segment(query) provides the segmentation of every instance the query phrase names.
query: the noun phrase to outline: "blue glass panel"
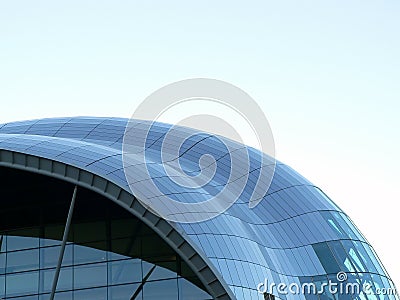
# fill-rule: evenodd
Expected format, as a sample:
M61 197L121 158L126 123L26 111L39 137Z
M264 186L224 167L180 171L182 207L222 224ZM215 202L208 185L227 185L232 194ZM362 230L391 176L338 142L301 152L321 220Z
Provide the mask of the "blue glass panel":
M107 263L101 263L99 264L95 264L76 266L74 268L74 288L83 288L101 286L105 286L107 283Z
M329 247L333 253L342 271L347 272L354 272L356 271L353 264L350 259L347 252L345 250L342 245L340 241L330 241L332 242L328 242Z
M75 244L73 245L74 251L74 264L78 264L89 263L106 261L107 257L105 252L107 251L97 249L99 248L101 249L102 243L86 243L88 244L80 245Z
M43 268L55 268L58 262L60 251L60 246L54 246L50 247L40 248L40 267ZM73 261L73 255L72 251L73 245L67 245L65 249L64 255L63 257L62 266L71 265Z
M107 288L90 288L92 289L87 289L74 291L74 299L90 299L103 300L107 300Z
M321 212L321 213L324 218L333 231L341 238L347 238L346 232L345 231L331 212L325 211Z
M5 277L4 275L0 275L0 296L1 298L5 297Z
M0 274L4 274L5 273L6 265L6 253L0 253Z
M35 271L36 272L28 272L12 274L7 275L6 286L6 293L7 297L24 295L31 294L37 294L38 292L39 272Z
M61 268L59 278L57 284L57 291L60 291L69 290L73 288L73 274L71 266L66 268ZM54 278L55 272L55 268L52 269L40 270L40 285L39 291L40 293L44 293L51 292L51 290Z
M363 264L369 272L377 273L377 270L372 260L374 258L369 256L369 255L364 248L362 243L358 241L353 241L353 244L355 248L358 253L358 255L361 259L363 263Z
M365 272L367 271L365 266L360 255L356 249L352 241L348 240L343 240L342 243L348 256L353 264L357 271L358 272Z
M177 279L167 279L169 280L156 281L152 282L148 282L144 285L143 290L143 295L144 299L153 300L157 300L161 299L172 300L178 299L178 283Z
M325 270L328 274L331 273L337 273L341 270L340 269L330 249L329 248L327 243L321 243L317 244L313 245L314 250L318 257Z
M10 273L12 272L16 272L34 270L39 268L39 250L37 249L33 249L31 250L19 251L11 252L7 253L7 263L6 272Z
M35 248L39 246L39 239L30 237L20 236L7 236L7 251L19 250L31 248ZM38 230L36 234L36 232L31 232L37 236L39 235ZM18 232L13 233L18 235ZM22 231L21 234L23 234Z
M154 280L160 280L165 279L176 278L177 276L177 274L169 269L165 267L156 266L156 267L149 277L148 279L149 281ZM176 262L168 262L166 263L162 263L162 265L168 266L173 269L176 268Z
M131 259L129 260L125 260L110 262L108 265L108 274L109 279L108 280L109 284L121 284L128 283L141 282L142 278L142 272L141 261L137 259Z
M137 284L129 284L114 286L109 287L108 290L108 298L114 300L122 300L131 299L131 298L136 290L138 289L140 284L136 283ZM141 294L139 294L137 298L138 299L142 299Z

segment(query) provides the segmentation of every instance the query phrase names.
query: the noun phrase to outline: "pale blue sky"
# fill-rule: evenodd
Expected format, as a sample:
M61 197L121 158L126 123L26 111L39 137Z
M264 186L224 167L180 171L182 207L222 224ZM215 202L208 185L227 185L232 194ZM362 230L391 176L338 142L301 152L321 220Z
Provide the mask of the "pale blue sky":
M277 149L277 158L292 166L324 190L349 214L376 249L396 283L400 286L400 262L397 251L398 234L393 228L398 227L400 150L399 134L400 126L400 1L151 1L15 1L0 1L0 122L44 117L85 115L129 117L140 102L153 91L173 81L196 77L210 77L230 82L247 91L263 108L274 131Z

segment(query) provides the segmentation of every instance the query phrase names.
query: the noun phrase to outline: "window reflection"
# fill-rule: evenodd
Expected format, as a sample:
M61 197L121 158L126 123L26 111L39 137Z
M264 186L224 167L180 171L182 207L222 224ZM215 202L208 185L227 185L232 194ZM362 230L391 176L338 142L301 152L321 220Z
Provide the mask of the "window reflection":
M47 268L55 268L58 262L60 250L61 246L51 246L53 247L48 247L40 248L40 268L44 269ZM72 250L73 246L74 245L70 244L66 246L62 262L62 266L72 265L73 261L73 255Z
M20 250L24 249L35 248L39 246L39 239L28 237L30 236L19 236L9 235L11 236L7 236L7 251L11 251ZM34 235L32 236L38 236L38 232L34 232L38 230L26 230L22 231L22 230L19 232L12 232L11 234L28 234L30 233Z
M72 283L73 275L73 271L72 267L68 267L66 268L62 268L61 267L60 274L57 286L57 291L71 290L73 287L73 281ZM40 273L40 284L39 291L40 293L44 293L51 292L51 290L55 273L55 269L47 269L45 270L41 270Z
M92 263L106 261L106 251L99 250L98 248L103 248L105 247L101 247L101 243L88 243L90 244L79 245L75 244L74 246L73 244L74 264ZM97 248L92 248L92 247L96 247Z
M178 299L178 283L177 279L171 279L167 280L163 280L151 282L149 282L144 285L143 292L144 299L150 300L169 299Z
M107 288L93 288L89 289L81 290L74 291L74 299L90 299L103 300L107 300Z
M32 250L28 250L9 252L7 255L7 263L6 272L8 273L26 271L38 269L39 263L39 249L34 249Z
M136 282L141 282L142 278L142 267L141 260L137 259L128 259L130 260L113 261L108 264L109 284L122 284Z
M138 258L133 259L128 256L101 249L106 247L107 242L92 242L81 245L69 243L66 247L57 287L56 299L106 299L130 299L134 294L137 299L178 299L178 293L181 299L211 299L209 295L193 283L179 276L175 271L181 268L177 266L182 263L175 256L155 257L149 257L150 260L159 261L155 264ZM17 237L4 235L9 241L13 241L13 250L0 253L0 267L7 276L7 281L4 275L0 275L0 298L7 297L18 297L23 296L24 299L48 299L53 282L60 246L55 246L51 240L35 237ZM122 249L129 249L133 239L124 239L125 243ZM24 248L36 245L35 249L20 250L15 247L18 243ZM150 241L150 235L145 238ZM189 270L186 266L183 270Z
M138 290L140 285L141 284L138 283L134 284L118 285L109 287L108 292L108 299L117 300L122 300L131 299L132 296L134 292ZM137 300L142 299L142 294L140 291L137 296Z
M93 264L78 266L74 266L74 288L85 288L89 287L102 286L107 284L107 273L106 264L102 263L100 264Z
M39 273L38 271L34 271L36 272L13 273L7 275L6 282L6 296L17 296L29 294L38 294Z
M325 270L328 274L337 273L341 270L340 269L339 266L330 249L327 243L323 242L325 243L314 244L313 247L319 259Z

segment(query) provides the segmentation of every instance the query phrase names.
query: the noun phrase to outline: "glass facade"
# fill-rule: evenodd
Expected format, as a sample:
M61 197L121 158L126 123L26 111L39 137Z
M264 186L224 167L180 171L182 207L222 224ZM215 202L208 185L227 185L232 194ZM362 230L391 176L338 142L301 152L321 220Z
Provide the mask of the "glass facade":
M212 299L204 290L203 286L186 264L169 246L146 225L114 203L84 189L80 189L74 209L74 213L62 262L55 299L167 299L175 300L182 299ZM61 243L68 204L68 194L52 198L70 187L54 181L46 182L42 176L23 176L20 171L3 170L2 176L20 176L20 179L29 180L29 184L21 187L19 192L12 192L14 188L3 188L4 194L16 201L14 205L1 203L0 207L2 215L8 214L14 220L13 224L0 223L0 299L49 299L60 253ZM29 220L31 227L26 227L25 216L35 208L35 217ZM47 192L40 194L34 192L47 186ZM58 206L58 215L51 213ZM28 201L22 200L31 197Z
M208 263L217 274L224 287L232 292L233 297L240 300L263 299L256 287L266 279L276 284L314 284L324 292L317 295L281 293L275 286L271 292L278 299L361 299L398 300L397 294L381 294L380 289L395 289L394 285L372 247L345 213L317 187L286 165L277 163L273 180L267 194L261 195L263 200L254 209L249 209L248 202L252 195L260 162L260 153L248 147L250 162L249 180L239 199L224 213L210 220L198 223L172 224ZM71 232L65 254L57 293L58 299L128 299L133 296L145 299L209 299L206 288L184 262L152 229L145 226L134 232L140 221L121 208L115 213L111 213L115 208L101 209L99 196L80 189ZM72 190L71 186L52 179L25 174L23 187L14 185L21 182L21 173L0 167L4 199L11 199L1 203L0 216L2 231L0 263L0 299L31 295L35 299L45 299L48 295ZM0 125L0 149L41 157L81 169L101 177L127 191L129 187L124 174L121 158L122 138L128 120L104 118L64 118L21 122ZM224 148L214 141L214 137L193 131L194 138L183 145L185 149L177 154L184 171L197 175L199 158L203 154L212 154L220 164L216 175L211 183L200 191L190 192L168 183L161 161L157 161L160 149L159 144L170 129L169 125L155 123L147 147L151 150L149 160L158 176L157 182L164 193L172 193L176 201L191 202L208 200L226 182L229 169ZM324 286L329 282L339 283L338 274L345 274L346 283L371 286L371 292L357 291L349 295L334 293ZM139 133L144 121L137 121L134 127ZM154 191L148 191L150 197L157 197ZM81 199L87 199L91 206L83 204ZM31 192L37 196L32 201ZM38 189L45 184L47 189ZM181 128L186 132L191 129Z
M118 254L114 252L103 250L106 246L106 240L101 240L80 245L69 241L66 248L59 279L55 299L212 299L204 291L174 271L179 269L179 261L174 257L157 257L157 263L151 263L141 258L133 258L129 255ZM49 299L56 267L60 250L59 240L34 237L20 236L14 234L30 234L38 228L30 228L11 232L3 232L1 238L0 269L0 299ZM125 249L129 247L129 241L123 238L109 241L116 248Z

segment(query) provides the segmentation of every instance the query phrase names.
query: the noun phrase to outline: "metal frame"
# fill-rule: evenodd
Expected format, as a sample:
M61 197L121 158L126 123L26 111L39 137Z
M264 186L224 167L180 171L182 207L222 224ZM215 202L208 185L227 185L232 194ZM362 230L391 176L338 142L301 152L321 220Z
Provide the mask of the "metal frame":
M70 228L76 198L77 190L77 186L75 186L72 197L69 210L65 227L59 255L58 261L55 273L53 280L52 288L50 298L50 300L53 300L55 295L56 290L60 272L63 258Z
M144 207L130 192L113 183L102 177L87 171L61 162L27 154L8 150L0 150L0 167L7 167L44 175L59 179L93 191L109 199L124 208L130 212L141 221L150 227L184 260L197 276L206 288L208 293L215 299L236 299L232 291L213 264L202 252L197 246L190 242L190 238L187 237L184 232L178 232L171 223L155 215Z

